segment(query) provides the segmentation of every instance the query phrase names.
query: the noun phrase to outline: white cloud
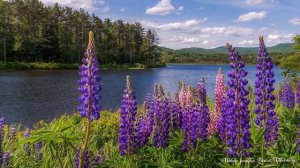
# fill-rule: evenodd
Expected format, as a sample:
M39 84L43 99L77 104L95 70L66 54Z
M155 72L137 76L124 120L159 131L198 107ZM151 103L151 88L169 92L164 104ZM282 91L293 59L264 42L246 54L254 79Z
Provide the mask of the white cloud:
M292 18L289 22L294 25L300 25L300 18Z
M120 9L120 12L123 12L121 13L125 12L126 8L124 7Z
M190 30L195 27L201 23L205 22L208 19L206 18L205 18L201 20L197 19L193 19L181 22L172 22L164 24L159 24L149 21L144 20L140 21L142 25L146 26L144 27L149 27L158 29L167 30Z
M292 39L293 35L292 33L282 33L274 32L268 35L268 42L274 42L272 43L281 42L279 43L287 42L291 42L291 37Z
M244 41L240 41L239 44L242 45L251 45L255 44L255 41L253 40L242 40Z
M182 41L184 43L197 43L201 40L198 38L192 37L188 38L190 37L184 37Z
M201 44L207 44L208 42L208 40L204 40L206 41L201 42Z
M254 20L258 20L262 19L266 17L267 13L266 11L262 11L260 12L251 12L244 14L240 15L237 20L239 22L249 21Z
M190 47L213 48L223 46L228 42L232 43L234 46L251 47L258 47L258 36L264 35L268 46L272 46L281 43L291 42L292 33L281 32L269 27L262 27L256 28L241 26L228 26L224 25L208 26L203 22L207 19L194 19L178 22L163 23L155 22L147 20L140 21L144 27L154 29L157 33L160 39L160 43L162 46L177 49Z
M166 15L171 13L175 11L176 10L174 6L171 4L171 0L160 0L160 2L159 2L153 7L149 8L146 10L146 14L153 15Z
M220 34L228 36L240 36L252 34L255 32L254 30L250 28L240 27L234 27L228 26L230 27L226 27L222 26L224 27L205 27L201 29L202 34L203 33L215 35L216 34Z
M264 0L246 0L246 4L249 5L255 5L260 4L264 2Z

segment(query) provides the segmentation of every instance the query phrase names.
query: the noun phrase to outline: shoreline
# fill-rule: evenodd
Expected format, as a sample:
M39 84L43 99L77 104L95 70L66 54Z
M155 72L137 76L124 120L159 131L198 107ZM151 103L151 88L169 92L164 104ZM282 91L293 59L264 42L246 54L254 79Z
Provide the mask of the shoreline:
M80 64L76 63L67 64L50 62L52 63L38 62L27 63L25 62L8 62L5 64L4 62L0 62L0 73L1 71L20 70L25 70L23 71L30 70L78 70ZM128 64L120 64L122 65L116 64L106 64L100 65L101 69L106 70L121 70L125 69L134 70L144 69L155 68L161 68L166 67L165 63L153 65L146 65L138 63L136 63L132 65Z

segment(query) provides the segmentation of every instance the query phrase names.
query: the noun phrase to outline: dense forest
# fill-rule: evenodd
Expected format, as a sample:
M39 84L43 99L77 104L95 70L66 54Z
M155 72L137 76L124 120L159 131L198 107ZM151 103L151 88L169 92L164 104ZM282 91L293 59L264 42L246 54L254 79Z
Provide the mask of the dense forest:
M145 30L139 22L130 23L119 20L113 21L107 18L103 20L98 17L83 10L74 10L69 7L63 7L57 4L48 7L38 0L14 0L6 1L0 0L0 61L15 62L13 61L26 62L53 62L69 64L70 63L78 63L82 57L88 41L88 32L93 31L95 35L97 57L98 56L102 64L130 64L139 63L147 65L159 64L161 60L159 52L157 50L158 38L154 30Z

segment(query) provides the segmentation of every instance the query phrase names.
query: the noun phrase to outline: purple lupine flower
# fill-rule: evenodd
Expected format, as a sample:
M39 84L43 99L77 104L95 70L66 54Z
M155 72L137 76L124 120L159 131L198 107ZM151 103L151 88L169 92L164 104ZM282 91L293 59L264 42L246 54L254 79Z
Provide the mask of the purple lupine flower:
M159 93L157 97L155 101L154 99L155 106L154 104L155 109L154 114L154 121L155 119L154 126L153 145L158 148L159 147L167 147L168 145L168 138L170 126L170 121L171 117L169 104L169 99L164 96L164 94L162 86L160 84Z
M246 98L249 93L246 87L248 82L245 78L247 75L247 71L244 70L245 65L242 61L237 50L229 44L227 44L227 48L230 55L230 60L231 62L230 67L234 69L228 72L228 77L231 79L227 82L228 88L227 94L228 98L228 106L226 119L228 124L228 137L227 141L228 149L227 154L233 156L246 156L246 157L250 156L249 150L252 146L250 143L250 117L249 112L248 105L250 101Z
M180 104L178 94L175 94L175 100L171 102L172 108L172 125L174 129L177 129L182 127L182 108Z
M151 129L153 129L154 123L155 125L154 116L156 108L155 106L156 106L158 98L158 86L155 82L154 87L154 91L152 99L151 97L146 99L146 104L150 105L149 106L149 115L150 119ZM152 132L152 130L150 131Z
M101 147L98 151L98 154L95 156L92 164L93 164L92 167L99 167L104 160L105 159L102 152L102 151Z
M74 168L78 168L79 166L79 159L80 149L81 148L77 149L75 157L75 163Z
M29 143L25 143L23 146L23 148L26 154L29 155L30 155L30 152ZM25 131L23 136L25 139L30 137L30 130L27 128Z
M286 76L283 87L282 96L282 102L284 106L288 108L293 109L295 105L295 94L294 94L291 86L290 81L288 76Z
M144 110L142 115L139 119L137 123L136 138L136 143L138 147L141 147L146 145L147 144L152 131L152 126L150 122L149 109L148 110L147 105L145 101L144 103Z
M194 98L191 86L189 86L185 99L186 101L184 104L186 105L183 110L182 117L182 128L184 135L184 139L182 145L182 149L184 152L189 151L191 151L195 147L197 139L199 134L198 133L200 118L200 111L194 106L192 102Z
M275 103L274 105L275 96L272 94L275 89L273 85L275 81L274 76L273 66L272 59L268 55L264 42L262 35L259 39L259 48L258 52L257 65L256 64L257 71L256 75L257 79L255 82L255 90L254 94L256 95L255 101L256 107L254 111L257 115L254 121L259 127L265 129L265 133L264 137L265 141L265 145L266 147L274 145L277 140L278 134L278 116L275 110Z
M3 156L3 159L2 168L8 168L9 167L9 163L10 153L9 152L5 152Z
M84 156L84 161L83 168L89 168L90 153L89 150L86 150ZM76 152L75 159L75 163L74 168L79 168L79 158L80 150L79 148Z
M42 159L42 154L41 149L43 145L43 143L41 142L37 142L35 145L35 153L36 157L35 155L36 158L35 158L37 162L40 162Z
M94 36L92 32L89 32L89 40L87 48L85 52L84 57L82 60L82 64L79 69L80 69L79 76L80 74L79 86L79 90L81 93L81 97L80 95L79 102L81 103L78 109L82 117L86 117L90 119L91 121L95 119L95 120L99 119L100 115L99 112L101 108L99 103L100 97L99 93L101 89L100 82L101 78L100 77L100 72L98 60L96 56L95 51Z
M135 134L134 136L135 131L134 126L136 118L137 108L137 104L135 95L133 90L132 90L130 78L128 75L126 78L127 81L126 88L124 91L120 116L119 140L119 145L120 155L131 154L134 152L135 138Z
M219 137L225 145L227 143L228 131L228 125L231 123L228 123L227 116L228 109L230 109L229 103L228 98L225 94L222 98L221 117L220 115L220 117L217 124L218 133Z
M196 110L198 110L200 114L200 118L198 130L199 137L202 141L206 141L208 134L208 125L210 121L210 113L209 109L207 105L206 98L207 94L206 96L205 81L202 77L200 83L198 83L197 92L197 99Z
M3 158L2 160L3 156L2 147L3 139L3 135L4 131L3 133L4 122L4 118L0 118L0 164L1 166L3 162Z
M297 83L295 97L295 102L299 107L300 105L300 80L298 80Z

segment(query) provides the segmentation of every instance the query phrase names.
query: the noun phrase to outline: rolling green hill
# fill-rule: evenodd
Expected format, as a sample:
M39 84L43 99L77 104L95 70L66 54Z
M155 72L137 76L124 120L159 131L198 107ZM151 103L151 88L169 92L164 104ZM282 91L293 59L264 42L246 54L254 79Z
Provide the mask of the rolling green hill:
M201 48L194 47L190 48L185 48L177 50L174 51L178 51L182 53L186 53L203 54L209 54L207 55L214 54L226 54L227 52L226 47L219 47L211 49L207 49ZM271 47L267 47L268 51L271 53L284 53L293 52L292 47L293 43L282 43ZM247 54L256 53L257 51L257 47L237 47L238 51L242 54Z
M163 53L163 56L166 62L175 63L207 63L211 64L216 63L227 63L228 61L227 54L228 56L226 47L223 46L210 49L209 49L193 47L189 48L184 48L176 50L164 47L159 47L159 52ZM268 51L271 55L275 63L279 63L277 62L283 57L289 55L294 52L292 48L293 44L294 43L282 43L274 46L268 47L267 46ZM251 63L255 63L257 50L259 48L255 47L237 47L238 50L243 57L246 62Z

